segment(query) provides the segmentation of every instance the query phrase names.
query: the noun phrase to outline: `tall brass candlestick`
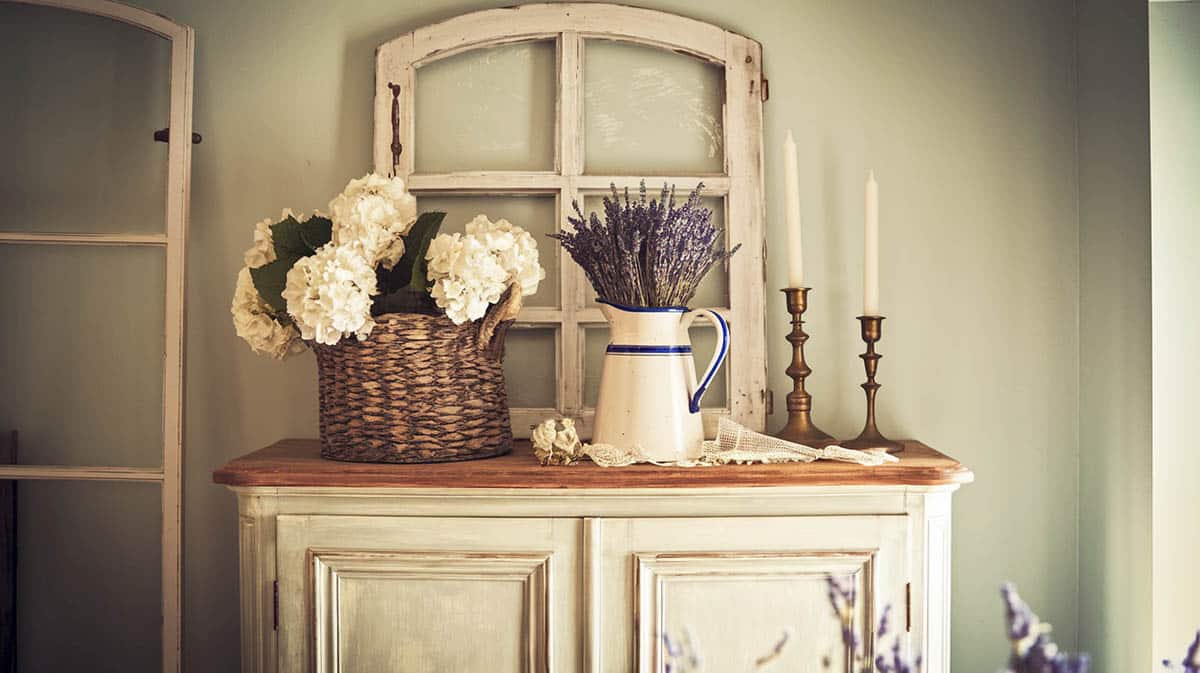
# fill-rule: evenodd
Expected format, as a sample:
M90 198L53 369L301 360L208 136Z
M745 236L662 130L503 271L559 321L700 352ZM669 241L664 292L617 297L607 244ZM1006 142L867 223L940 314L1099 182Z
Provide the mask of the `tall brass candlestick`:
M886 438L878 430L876 424L875 404L877 391L882 386L875 381L879 358L883 357L875 352L875 343L880 341L883 316L859 316L862 338L867 346L866 352L860 356L864 362L867 380L862 386L866 394L867 406L867 416L863 430L855 439L839 443L842 447L861 450L868 449L884 449L889 453L900 453L903 449L903 444Z
M837 442L835 438L816 427L811 420L812 397L805 389L805 379L811 374L811 370L806 363L804 353L804 345L810 336L803 330L803 315L807 306L808 287L782 289L786 297L787 309L792 318L792 330L786 337L793 347L793 360L785 372L794 380L794 390L786 396L788 416L787 424L775 435L779 438L816 448L821 448Z

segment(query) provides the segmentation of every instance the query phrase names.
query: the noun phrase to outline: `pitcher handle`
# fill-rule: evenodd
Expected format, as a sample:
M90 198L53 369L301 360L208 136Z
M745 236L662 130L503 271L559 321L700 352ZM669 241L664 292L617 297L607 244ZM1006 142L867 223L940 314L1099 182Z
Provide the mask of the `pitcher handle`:
M692 413L699 413L701 400L717 371L723 363L728 353L729 333L728 324L720 314L707 309L696 309L688 312L684 315L684 323L685 329L696 317L703 317L708 318L712 325L717 330L718 338L717 346L704 374L700 378L699 383L690 397L688 410Z

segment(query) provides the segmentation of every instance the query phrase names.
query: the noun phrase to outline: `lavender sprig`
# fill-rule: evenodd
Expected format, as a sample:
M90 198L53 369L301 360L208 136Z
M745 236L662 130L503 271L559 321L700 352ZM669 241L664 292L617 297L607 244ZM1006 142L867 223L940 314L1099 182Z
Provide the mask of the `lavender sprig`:
M1000 588L1005 605L1007 635L1012 645L1013 650L1005 673L1087 673L1089 662L1087 655L1070 655L1062 653L1050 637L1051 626L1041 620L1018 595L1013 583L1006 583Z
M1169 660L1164 660L1163 663L1164 670L1181 673L1200 673L1200 630L1198 630L1193 640L1180 663L1176 666Z
M604 222L595 212L585 216L578 202L573 203L576 215L567 219L574 230L551 234L582 268L600 298L620 304L653 307L687 306L705 275L716 263L725 263L740 246L725 252L723 230L711 226L712 212L700 203L701 183L683 205L677 207L673 187L664 186L658 200L648 200L644 180L637 199L631 199L628 188L622 194L611 184L611 195L603 199Z
M885 649L882 645L891 631L891 605L885 606L875 632L875 642L880 644L880 650L872 663L859 651L860 641L855 629L856 588L853 578L847 578L844 583L832 576L826 576L829 601L841 628L841 637L843 646L856 664L861 664L861 673L870 673L874 663L874 670L880 673L920 673L921 657L909 660L901 648L901 639L898 633L894 638L890 649ZM822 662L825 670L832 670L832 661L827 658Z

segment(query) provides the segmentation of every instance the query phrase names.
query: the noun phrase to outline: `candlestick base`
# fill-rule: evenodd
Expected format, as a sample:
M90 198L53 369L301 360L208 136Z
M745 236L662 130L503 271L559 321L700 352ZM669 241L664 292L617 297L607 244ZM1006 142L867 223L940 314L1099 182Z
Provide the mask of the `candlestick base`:
M901 453L904 449L904 443L897 441L888 439L879 434L877 430L870 432L866 428L857 438L838 443L839 446L849 449L862 450L883 450L890 454Z
M881 385L875 381L878 363L882 356L875 351L875 345L881 338L883 315L858 316L861 326L861 336L867 347L866 352L859 356L863 360L867 379L861 386L866 393L867 413L864 428L856 438L840 443L842 447L859 450L884 450L890 453L898 453L904 451L904 445L900 442L888 439L881 434L876 426L875 402L877 393Z
M801 287L797 288L784 288L787 309L792 318L792 331L786 337L793 347L793 360L785 372L794 380L794 389L786 396L788 416L787 424L774 436L784 440L819 449L837 442L836 438L816 427L811 418L812 397L805 389L805 379L812 373L804 358L804 345L810 336L803 330L803 314L807 307L807 296L810 288Z

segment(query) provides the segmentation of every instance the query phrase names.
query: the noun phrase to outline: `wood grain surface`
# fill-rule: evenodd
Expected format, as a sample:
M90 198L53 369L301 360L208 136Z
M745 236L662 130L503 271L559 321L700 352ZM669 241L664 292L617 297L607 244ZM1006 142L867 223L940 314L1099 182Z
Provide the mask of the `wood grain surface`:
M286 439L235 460L214 471L215 483L243 487L356 487L570 489L641 488L696 488L851 485L904 485L925 486L969 483L975 478L967 467L918 441L907 440L899 462L874 468L833 461L763 465L732 465L712 467L686 468L640 465L618 468L603 468L587 462L569 466L542 467L536 460L527 441L518 441L512 453L500 457L454 463L406 465L339 462L321 459L317 439Z

